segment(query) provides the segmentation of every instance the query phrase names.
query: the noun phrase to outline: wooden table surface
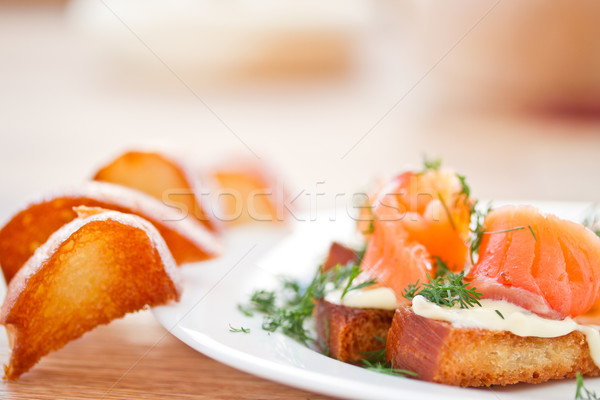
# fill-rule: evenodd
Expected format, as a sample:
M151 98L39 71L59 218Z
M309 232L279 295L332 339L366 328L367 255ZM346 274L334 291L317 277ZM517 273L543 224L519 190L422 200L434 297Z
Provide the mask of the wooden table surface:
M0 386L0 399L7 399L181 399L329 399L327 397L288 387L241 372L211 359L187 346L171 335L155 320L150 311L142 311L98 328L46 357L28 373L15 382L1 381ZM0 357L3 363L8 359L9 350L6 335L0 334Z

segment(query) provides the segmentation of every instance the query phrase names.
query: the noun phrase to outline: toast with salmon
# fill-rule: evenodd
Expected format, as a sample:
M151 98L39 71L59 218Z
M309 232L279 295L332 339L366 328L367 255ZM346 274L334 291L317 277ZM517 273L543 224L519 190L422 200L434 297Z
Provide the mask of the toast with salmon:
M453 172L437 168L427 168L421 172L405 172L395 177L371 195L359 218L358 229L366 238L366 247L360 258L356 251L338 243L333 243L322 267L326 270L338 264L343 265L352 262L360 264L361 276L374 278L380 286L392 288L398 301L405 301L400 294L408 285L417 281L426 282L429 275L434 275L437 267L434 257L456 270L464 265L468 249L464 242L469 230L469 213L473 202L461 183L460 177ZM326 343L331 357L348 362L359 362L368 353L385 349L385 341L393 316L393 310L348 307L320 300L315 305L318 343Z
M385 346L385 340L394 314L394 310L368 309L354 308L332 303L323 299L317 299L313 313L318 338L317 342L322 351L331 357L344 362L357 363L371 353L383 350ZM323 265L323 270L328 271L339 265L358 262L360 258L359 252L337 242L333 242Z
M521 383L539 383L555 379L574 378L578 372L584 375L599 376L600 370L591 357L585 335L577 330L566 335L550 338L518 336L507 331L467 328L458 328L447 322L417 316L409 306L404 306L396 310L387 340L386 357L393 368L406 369L414 372L418 375L418 379L451 385L477 387Z
M577 324L573 319L588 311L598 300L598 274L600 270L600 238L579 224L541 213L530 206L506 206L492 211L486 216L481 229L477 261L473 266L468 277L469 285L482 301L459 307L455 304L443 305L436 296L443 296L443 288L427 299L440 312L427 314L413 296L412 306L402 306L396 312L388 336L386 356L392 367L406 369L416 372L420 379L459 386L482 386L545 382L549 380L575 377L577 373L595 376L600 375L599 360L591 349L600 339L597 327ZM470 319L462 319L457 316L470 306L475 312ZM505 304L519 313L517 318L499 311ZM492 321L484 317L485 310L496 320Z
M421 285L415 281L398 294L412 300L408 293L418 287L437 292L427 300L449 314L419 314L411 304L400 303L387 332L383 326L388 320L380 318L385 310L355 309L319 300L316 305L317 331L320 340L328 344L331 356L347 362L359 361L376 348L376 337L387 338L385 348L386 358L391 368L415 372L419 379L458 386L483 386L541 382L574 377L578 374L600 376L597 351L591 349L600 339L597 327L577 324L575 320L600 303L600 238L579 224L541 213L532 207L501 207L489 213L480 227L475 228L478 244L471 248L479 255L468 276L448 272L453 281L430 277ZM453 319L452 314L456 308L482 308L493 306L508 305L518 310L521 326L501 328L487 322ZM573 328L551 332L531 328L529 317L550 324L565 324ZM476 294L473 302L465 305L458 301L460 291L467 288ZM389 258L390 249L382 240L375 251ZM489 313L500 321L506 318L500 311L488 308ZM381 226L376 224L370 240L375 238ZM386 284L398 282L383 274ZM484 298L484 306L476 300Z

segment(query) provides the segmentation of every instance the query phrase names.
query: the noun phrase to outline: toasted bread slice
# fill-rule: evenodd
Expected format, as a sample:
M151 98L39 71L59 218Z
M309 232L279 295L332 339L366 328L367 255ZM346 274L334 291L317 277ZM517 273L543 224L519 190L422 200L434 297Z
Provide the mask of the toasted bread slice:
M54 233L35 253L15 276L8 286L6 297L0 312L0 323L6 327L12 352L8 364L5 368L5 379L15 379L28 370L43 356L62 347L100 324L104 324L147 306L161 305L179 299L181 287L178 281L176 265L164 241L156 229L148 222L136 216L112 211L93 214L101 210L95 209L84 218L77 218Z
M219 230L219 226L213 215L209 201L208 196L202 196L199 178L184 161L175 159L164 154L153 152L130 151L123 154L102 168L98 170L93 179L99 181L115 183L142 191L154 197L185 215L195 217L209 229L215 232Z
M318 337L318 341L323 350L328 350L328 355L341 361L348 362L357 362L367 357L369 353L381 350L385 347L385 340L395 312L387 310L367 309L352 308L331 303L322 299L316 302L314 311ZM357 261L359 256L356 251L337 242L333 242L330 247L328 255L322 267L325 271L333 268L337 265L344 265L348 263Z
M328 255L323 265L323 270L326 271L338 265L345 265L351 262L355 262L359 259L359 255L356 251L337 242L333 242L330 247Z
M529 383L539 383L554 379L573 378L578 373L595 376L600 375L600 369L593 363L584 333L577 331L557 338L523 337L504 331L454 327L448 322L433 320L416 315L409 306L404 306L396 310L387 341L386 356L394 368L406 369L417 373L419 379L453 385L479 387L477 386L506 385L522 382Z
M319 342L323 350L328 350L328 355L341 361L353 363L365 358L371 353L383 349L394 314L394 310L367 309L353 308L331 303L322 299L316 302L314 314Z
M254 222L282 222L286 220L289 211L284 203L287 197L282 185L278 184L277 180L269 167L261 161L254 158L240 157L235 160L230 160L214 167L211 174L212 179L220 189L220 194L218 198L220 210L223 214L221 220L231 225L236 225Z
M80 206L99 207L138 215L151 222L161 234L178 264L201 261L217 256L220 252L220 244L216 237L194 218L183 218L177 212L151 197L139 191L108 183L98 182L90 182L72 188L45 195L29 204L14 216L0 231L0 266L8 283L39 246L45 242L51 234L76 217L73 207Z

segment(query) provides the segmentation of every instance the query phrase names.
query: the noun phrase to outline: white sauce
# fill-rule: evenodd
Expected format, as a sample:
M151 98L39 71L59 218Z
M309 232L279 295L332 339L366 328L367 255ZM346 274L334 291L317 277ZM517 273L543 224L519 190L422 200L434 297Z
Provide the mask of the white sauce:
M390 310L395 310L397 307L397 302L395 294L392 289L384 287L379 287L379 288L348 291L342 300L341 298L342 290L334 290L328 292L325 298L326 301L336 304L340 304L348 307L361 308L372 308Z
M427 318L450 322L454 326L460 328L478 328L492 330L504 330L523 337L530 336L550 338L562 336L577 330L585 334L592 358L597 366L600 366L600 335L598 327L579 324L569 317L562 320L555 320L543 318L509 302L485 299L480 300L482 307L476 306L472 308L464 309L456 307L451 308L438 305L429 301L422 296L416 296L413 300L412 308L415 314ZM502 313L502 318L498 313Z

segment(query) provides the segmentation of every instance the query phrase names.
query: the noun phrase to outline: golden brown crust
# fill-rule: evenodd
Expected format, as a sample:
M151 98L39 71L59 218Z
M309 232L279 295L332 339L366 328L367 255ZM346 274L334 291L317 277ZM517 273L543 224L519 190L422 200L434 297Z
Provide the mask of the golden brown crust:
M242 156L227 160L214 167L210 175L214 183L219 187L219 192L223 195L217 196L223 222L227 224L235 225L260 222L284 222L290 216L288 206L293 206L292 202L285 204L289 196L272 173L273 169L255 159Z
M410 307L402 307L396 311L388 337L386 352L388 360L395 368L407 369L416 372L420 379L453 385L466 386L474 386L507 385L521 382L530 383L539 383L554 379L572 378L579 372L585 375L600 376L600 371L591 358L585 335L578 331L556 338L521 337L506 331L497 331L469 328L457 328L446 322L433 320L416 315Z
M28 370L42 357L51 351L56 350L100 324L104 324L146 306L155 306L179 299L179 286L173 274L175 270L174 262L159 234L151 225L135 216L112 212L108 212L83 219L76 219L53 234L45 244L39 248L9 284L5 300L0 313L0 323L6 326L11 348L10 360L5 369L5 378L15 379Z
M130 151L124 153L97 171L93 180L114 183L135 189L153 196L171 207L180 209L186 216L190 215L195 217L211 231L216 232L220 231L219 226L214 217L206 196L201 196L199 179L191 170L186 163L164 154L153 152Z
M369 352L377 351L384 348L384 342L376 338L386 339L393 317L394 311L386 310L352 308L334 304L321 299L316 301L315 315L318 337L322 347L328 347L330 357L346 362L357 362L367 356Z
M204 226L192 220L186 221L177 221L181 217L156 200L140 192L106 183L92 182L70 190L65 193L48 196L31 204L14 216L0 231L0 262L7 284L39 246L45 242L51 234L77 217L73 207L78 206L98 207L138 215L151 222L160 232L178 264L201 261L214 257L220 252L211 233L206 230Z

